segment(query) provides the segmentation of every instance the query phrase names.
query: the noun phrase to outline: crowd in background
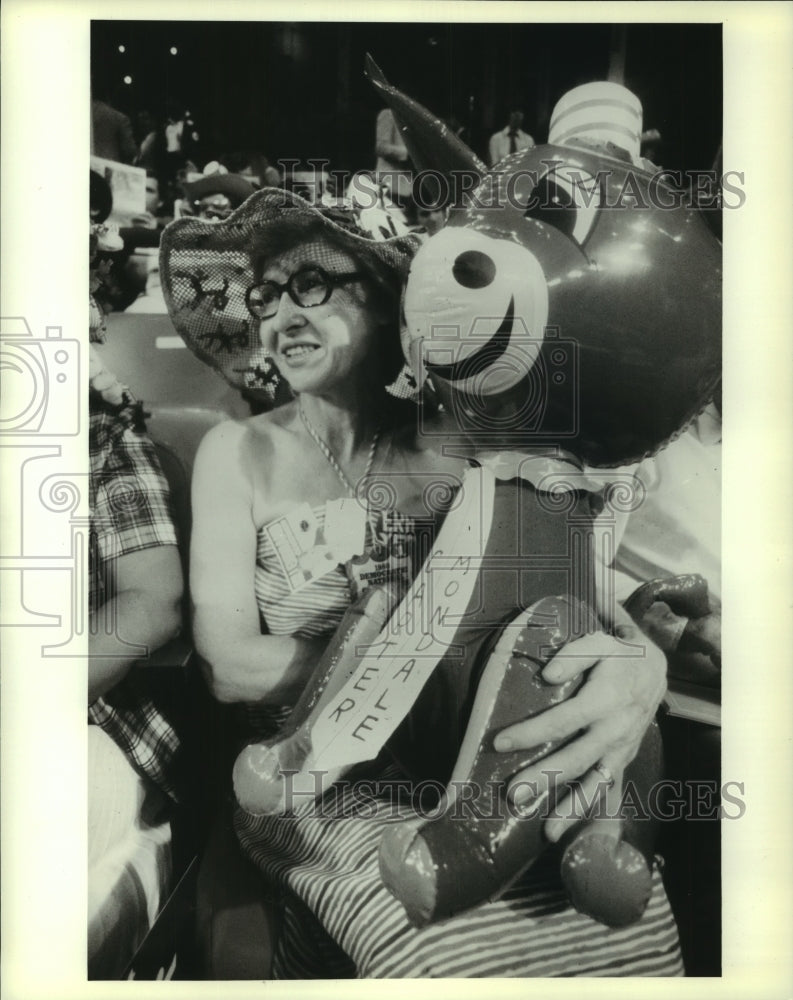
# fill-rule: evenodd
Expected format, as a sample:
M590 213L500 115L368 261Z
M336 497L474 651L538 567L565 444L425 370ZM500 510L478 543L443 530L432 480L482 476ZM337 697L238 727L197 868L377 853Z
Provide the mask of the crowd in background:
M351 188L330 170L300 169L299 162L284 155L274 163L257 148L214 149L202 134L190 110L171 100L164 117L158 121L150 111L142 110L132 119L101 98L92 99L92 155L114 162L140 167L146 171L146 209L133 217L121 233L125 247L101 293L102 305L108 311L165 312L157 287L155 256L161 230L175 218L191 215L210 220L224 219L252 193L261 187L285 187L316 203L349 196ZM372 160L356 176L356 189L372 195L387 208L389 218L403 231L421 231L432 235L446 223L448 205L423 195L418 205L413 197L410 161L390 110L382 110L373 124ZM107 199L98 178L93 177L92 198Z

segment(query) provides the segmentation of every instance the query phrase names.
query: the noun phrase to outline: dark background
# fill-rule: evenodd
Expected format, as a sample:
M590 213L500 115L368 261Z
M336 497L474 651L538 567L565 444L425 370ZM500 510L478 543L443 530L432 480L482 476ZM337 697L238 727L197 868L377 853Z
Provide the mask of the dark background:
M273 162L285 157L329 159L333 170L373 169L374 121L383 104L364 75L364 56L369 51L391 82L446 120L454 115L466 129L466 141L483 157L490 133L504 126L512 106L525 112L524 128L539 142L546 141L550 114L557 99L574 85L599 79L620 79L643 101L645 129L658 128L664 140L653 159L668 169L710 170L720 149L722 129L722 25L467 24L97 21L92 23L92 87L135 120L142 110L162 117L168 98L190 110L201 139L193 159L199 167L224 152L241 148L259 150Z

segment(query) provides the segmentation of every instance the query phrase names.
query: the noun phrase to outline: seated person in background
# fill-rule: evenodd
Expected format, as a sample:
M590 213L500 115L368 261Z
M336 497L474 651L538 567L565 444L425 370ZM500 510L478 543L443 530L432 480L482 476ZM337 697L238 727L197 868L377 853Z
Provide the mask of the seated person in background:
M720 412L715 402L709 405L674 442L661 452L641 463L635 472L646 490L645 499L639 508L625 519L616 560L616 568L637 583L657 577L697 571L705 577L714 596L721 597L720 515L721 495L721 453L722 431Z
M406 214L419 232L425 232L428 236L432 236L444 227L448 218L449 206L443 192L431 178L417 178Z
M624 604L644 632L666 655L671 700L669 712L660 717L665 749L665 778L670 782L707 782L713 790L722 782L719 712L721 673L721 404L718 396L668 447L630 469L640 484L635 510L617 513L612 523L616 553L613 575L616 599ZM698 818L709 821L662 823L660 851L666 859L665 882L681 931L681 941L688 976L717 976L721 967L721 866L719 800L713 798L713 813Z
M227 169L231 173L245 178L257 188L262 187L278 187L281 183L281 176L278 169L270 164L269 159L260 152L243 150L227 153L220 157L220 161Z
M155 173L147 170L146 179L146 191L145 210L139 215L132 216L130 230L155 230L171 220L161 217L163 207L161 198L159 181Z
M179 203L179 210L181 215L192 215L209 221L225 219L256 190L250 180L237 174L229 173L227 169L215 160L205 166L203 176L185 182L183 186L185 198Z
M145 108L135 115L134 124L134 131L139 150L134 164L148 170L156 171L164 156L165 150L164 133L154 114Z
M376 233L384 239L407 234L415 224L415 218L410 218L410 209L414 207L411 198L405 199L404 208L396 202L387 188L379 182L375 176L367 171L354 174L344 193L344 198L353 205L361 221L369 232Z
M90 456L89 635L88 689L89 749L89 868L127 834L140 806L137 797L152 784L171 799L179 798L179 781L175 771L181 740L164 711L142 661L180 632L183 582L175 529L171 519L169 491L152 443L145 433L140 408L126 387L105 369L93 345L90 354L89 441ZM91 296L91 341L104 340L101 315ZM121 240L100 232L93 237L107 253L119 247Z
M127 272L126 266L130 253L123 235L117 226L110 227L104 224L113 209L113 196L109 181L94 169L90 173L91 268L90 280L91 328L104 332L104 315L117 310L122 310L134 300L140 289L140 283L135 281L135 277ZM126 235L136 231L131 229L125 229Z
M128 116L113 106L106 98L105 92L98 88L98 83L94 81L94 91L91 103L91 154L112 161L130 164L135 160L138 154L138 147L135 140L131 121Z
M139 405L93 355L91 369L89 444L90 450L89 623L87 769L87 966L89 979L115 979L121 976L163 904L178 853L173 825L177 804L190 801L186 746L181 721L185 711L170 671L147 669L147 657L180 632L183 583L176 535L169 511L169 492L153 444L143 430Z
M425 207L416 206L416 219L419 229L425 231L430 237L442 229L448 219L446 206L440 205Z
M143 270L145 284L144 289L138 296L123 312L129 314L165 314L167 310L162 291L159 267L159 257L157 249L143 248L134 255L136 261Z
M662 451L630 469L641 485L635 509L615 515L615 540L614 577L617 601L642 605L640 624L646 633L669 656L672 675L682 672L691 680L717 685L720 679L721 521L721 425L720 400L712 402L675 441ZM653 600L647 588L652 581L666 580L698 574L707 582L707 596L702 595L702 608L691 603L691 592ZM645 600L636 591L645 584Z
M378 183L384 186L396 203L401 205L410 195L412 182L408 152L391 109L385 108L378 113L376 122L375 151L376 158L375 177Z
M146 183L146 210L140 215L132 218L131 226L122 228L120 232L129 255L123 266L124 277L129 288L136 293L136 298L120 311L146 313L165 313L165 307L159 283L159 243L162 226L171 219L161 216L162 207L157 176L147 172Z
M90 721L102 727L121 746L135 765L168 793L176 797L173 780L168 770L180 745L177 735L148 697L140 662L179 633L181 621L182 575L175 530L171 519L168 486L161 470L153 443L146 435L137 403L100 364L93 364L90 395L90 507L91 511L89 684L88 699Z
M521 129L524 117L523 112L516 110L510 112L507 126L491 136L488 147L489 165L493 166L509 154L530 149L535 145L533 137Z

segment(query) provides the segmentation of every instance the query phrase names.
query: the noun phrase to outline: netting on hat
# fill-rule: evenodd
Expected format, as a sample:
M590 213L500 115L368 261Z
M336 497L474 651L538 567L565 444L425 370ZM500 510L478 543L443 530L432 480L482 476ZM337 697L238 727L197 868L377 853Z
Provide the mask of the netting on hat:
M246 290L255 282L249 250L267 227L288 220L307 228L320 220L330 234L343 235L353 254L372 256L405 278L419 239L411 236L385 241L372 240L359 226L353 211L343 208L316 209L292 193L278 189L266 189L252 196L224 222L211 223L198 219L180 219L165 229L161 246L161 276L167 306L173 324L194 354L219 372L233 387L262 392L274 402L280 379L276 365L259 340L259 321L250 315L245 303ZM389 390L404 399L415 395L414 380L408 369Z
M397 377L390 385L386 386L386 391L391 395L399 399L403 399L418 400L420 393L416 377L410 365L405 363Z
M246 291L253 281L250 261L245 253L230 251L222 253L197 249L186 249L173 252L170 259L168 307L174 324L197 356L220 372L232 385L248 389L266 389L273 386L277 374L270 356L260 345L258 334L258 322L250 315L245 304Z

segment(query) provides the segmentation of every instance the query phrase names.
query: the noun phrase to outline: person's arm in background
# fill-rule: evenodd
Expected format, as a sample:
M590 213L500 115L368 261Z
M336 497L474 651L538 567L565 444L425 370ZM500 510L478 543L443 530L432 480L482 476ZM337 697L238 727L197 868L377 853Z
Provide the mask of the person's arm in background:
M120 682L135 662L147 656L177 634L181 626L182 569L173 519L169 484L161 468L155 445L124 406L133 408L134 401L125 386L105 368L98 352L91 344L90 381L91 385L89 438L91 467L91 601L88 680L90 705Z
M183 591L182 573L178 550L175 545L160 545L119 556L109 568L109 592L114 595L90 615L89 663L88 667L89 705L115 686L127 673L133 664L143 659L178 634L181 624L180 604ZM141 655L140 646L146 647L148 653Z
M252 485L246 470L249 466L244 425L225 423L213 428L201 443L194 466L190 588L193 607L193 631L196 648L205 662L206 680L215 698L222 702L265 702L285 705L296 699L330 638L312 640L262 634L254 587L257 535L252 513Z

